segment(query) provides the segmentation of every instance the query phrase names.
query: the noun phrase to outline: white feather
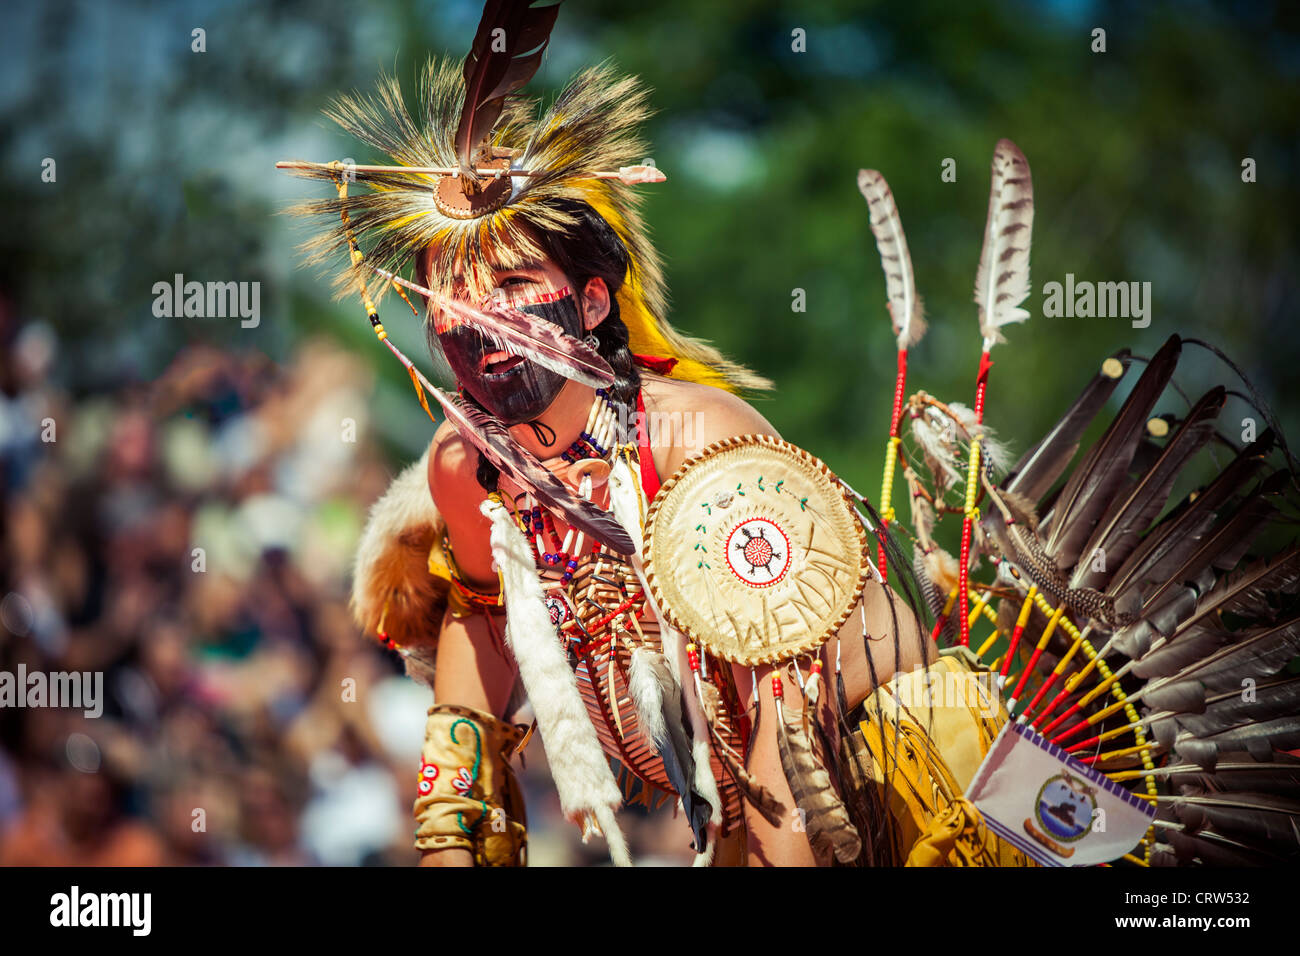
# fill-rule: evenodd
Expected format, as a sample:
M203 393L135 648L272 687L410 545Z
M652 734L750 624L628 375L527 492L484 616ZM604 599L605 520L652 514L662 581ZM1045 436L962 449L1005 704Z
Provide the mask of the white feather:
M1004 473L1011 466L1011 452L1003 442L997 439L995 430L986 424L977 424L974 411L962 403L952 402L947 405L955 416L961 431L960 438L968 442L973 434L977 431L981 432L982 460L986 468L998 474Z
M913 267L899 212L891 191L884 177L878 171L863 169L858 173L858 188L868 203L870 226L875 237L885 276L888 305L899 350L903 350L919 341L926 330L923 314L923 305L916 291Z
M643 732L648 739L661 741L667 739L668 734L663 712L664 701L661 687L650 663L650 658L655 652L649 648L637 647L632 651L628 677L628 689L633 701Z
M1031 314L1018 306L1029 295L1029 258L1032 232L1033 206L1032 180L1028 163L1019 148L1011 140L1003 139L996 146L993 161L989 207L983 247L976 278L974 299L978 308L984 351L1005 340L1000 331L1002 326L1027 320Z

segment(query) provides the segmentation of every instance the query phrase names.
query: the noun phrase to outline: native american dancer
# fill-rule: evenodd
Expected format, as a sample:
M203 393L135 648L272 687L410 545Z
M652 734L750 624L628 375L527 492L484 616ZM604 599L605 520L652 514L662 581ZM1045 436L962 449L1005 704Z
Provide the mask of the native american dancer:
M991 833L962 792L1017 705L1040 726L1051 713L1064 736L1136 742L1091 758L1154 796L1257 782L1261 771L1203 775L1205 751L1295 747L1295 707L1275 705L1270 732L1205 721L1234 662L1217 610L1248 611L1250 672L1281 669L1297 629L1274 596L1295 590L1295 550L1241 580L1228 577L1246 553L1245 514L1258 531L1274 514L1282 479L1248 490L1268 448L1256 442L1206 491L1156 524L1179 467L1208 437L1216 391L1179 425L1162 453L1141 432L1178 355L1175 342L1154 359L1112 427L1053 495L1086 427L1134 360L1125 352L1111 359L1063 421L1006 476L981 412L997 328L1024 318L1032 198L1027 165L1011 143L1000 144L977 294L985 343L974 412L918 394L904 403L906 350L925 330L897 210L879 173L859 176L884 264L900 362L880 514L816 458L782 439L738 394L768 390L770 383L667 324L663 275L637 210L636 186L664 181L637 134L649 111L646 88L602 65L579 74L546 110L516 93L538 69L558 8L490 2L465 61L431 61L424 74L417 123L392 78L373 96L338 99L328 114L394 165L284 162L282 168L336 185L337 197L297 207L334 223L308 246L316 261L349 251L339 287L358 290L376 334L408 370L425 411L431 394L445 417L424 456L405 470L373 509L357 559L353 607L362 626L405 657L408 672L434 688L416 794L417 845L429 865L518 865L526 861L526 813L511 763L538 731L566 814L588 836L602 833L616 864L631 863L614 811L629 800L679 801L699 864L1026 864L1024 855ZM1276 810L1215 812L1183 795L1132 860L1210 859L1200 845L1254 845L1216 831ZM459 394L434 387L387 337L374 300L390 289L421 294L431 350L445 360ZM934 672L982 679L990 693L957 707L937 706L923 691ZM905 557L889 501L898 461L914 500L914 561ZM961 562L946 556L932 536L945 511L963 516ZM999 560L997 580L980 587L968 578L981 552ZM1183 632L1205 653L1149 659ZM898 433L906 410L922 456L913 468ZM1000 625L975 651L968 634L982 613ZM1094 537L1110 549L1112 573L1089 571ZM1165 709L1141 719L1133 707L1144 693ZM1209 659L1218 684L1185 669ZM1267 780L1295 781L1276 757Z

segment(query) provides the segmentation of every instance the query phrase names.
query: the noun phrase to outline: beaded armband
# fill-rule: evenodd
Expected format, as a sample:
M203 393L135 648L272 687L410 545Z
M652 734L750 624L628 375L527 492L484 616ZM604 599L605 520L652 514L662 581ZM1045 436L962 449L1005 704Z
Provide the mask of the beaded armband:
M445 533L434 542L429 554L428 569L432 575L448 582L448 603L454 617L463 618L476 613L503 614L505 610L499 590L487 591L472 587L464 582L455 563L454 554L448 537Z
M527 836L524 799L509 761L527 735L523 725L512 725L483 712L468 707L443 704L429 709L413 812L417 823L415 845L418 850L466 849L473 854L476 865L497 866L525 865Z

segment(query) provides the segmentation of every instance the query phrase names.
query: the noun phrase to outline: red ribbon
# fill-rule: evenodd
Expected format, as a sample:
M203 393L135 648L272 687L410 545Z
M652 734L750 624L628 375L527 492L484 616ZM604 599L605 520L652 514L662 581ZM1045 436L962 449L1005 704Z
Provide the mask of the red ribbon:
M668 357L660 357L633 353L634 362L639 366L660 375L668 376L677 363L679 359Z

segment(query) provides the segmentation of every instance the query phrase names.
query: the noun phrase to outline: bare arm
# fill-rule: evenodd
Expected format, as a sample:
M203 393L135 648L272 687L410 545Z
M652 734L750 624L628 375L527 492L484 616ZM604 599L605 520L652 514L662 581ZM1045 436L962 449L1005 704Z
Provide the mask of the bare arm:
M838 654L848 709L852 710L877 686L890 680L898 672L911 670L933 661L938 654L929 638L921 634L908 607L892 590L871 580L855 609L838 633L819 649L825 681L816 716L832 746L839 747L840 735L835 713L835 667ZM776 736L776 710L771 678L774 668L768 664L752 670L735 664L732 674L743 700L749 702L752 691L751 672L758 685L758 705L754 713L755 731L746 767L787 807L788 815L778 826L770 823L748 804L744 804L750 866L797 866L828 865L829 857L818 861L808 841L781 766ZM796 721L805 703L796 681L783 672L784 708L789 718ZM834 761L834 754L823 754L824 760ZM890 615L890 602L894 603L895 616Z
M478 510L485 493L476 480L477 456L445 424L435 436L429 460L429 483L432 496L447 524L448 537L462 578L471 586L491 591L497 587L496 575L492 572L488 522ZM438 704L455 704L470 707L503 718L515 680L515 662L501 652L491 634L487 618L481 613L458 619L448 610L442 621L437 650L434 695ZM420 866L469 866L474 863L468 849L425 850Z
M775 707L771 680L772 666L764 665L751 672L758 685L759 706L751 713L756 725L745 767L791 812L775 827L747 802L743 804L749 865L809 866L818 864L803 828L796 825L798 818L790 790L781 767L777 744ZM680 386L664 389L648 407L653 412L657 404L671 415L678 413L691 416L687 427L671 435L671 441L656 446L656 466L665 478L716 440L748 434L781 436L761 414L737 397L708 387ZM752 684L750 667L733 666L733 677L742 701L749 702ZM804 705L798 686L788 679L783 685L785 706L791 713L799 713Z
M919 632L914 616L892 590L873 580L865 588L857 607L836 635L820 648L825 681L817 716L832 746L838 746L839 735L835 714L835 667L838 658L850 710L863 700L878 684L886 682L899 671L911 670L935 659L933 643ZM755 726L746 768L789 809L787 817L775 826L746 802L744 809L750 865L815 865L829 860L818 860L809 844L781 765L776 735L777 719L771 677L774 669L771 665L755 668L733 666L733 677L742 700L748 704L756 681L758 704L751 712ZM709 388L679 386L660 390L657 402L669 411L685 411L694 414L694 440L675 441L667 448L656 447L656 462L664 476L675 472L682 463L716 440L747 434L779 435L765 418L741 399ZM796 679L783 675L784 710L793 718L801 713L805 704ZM835 754L823 754L824 760L833 761Z

